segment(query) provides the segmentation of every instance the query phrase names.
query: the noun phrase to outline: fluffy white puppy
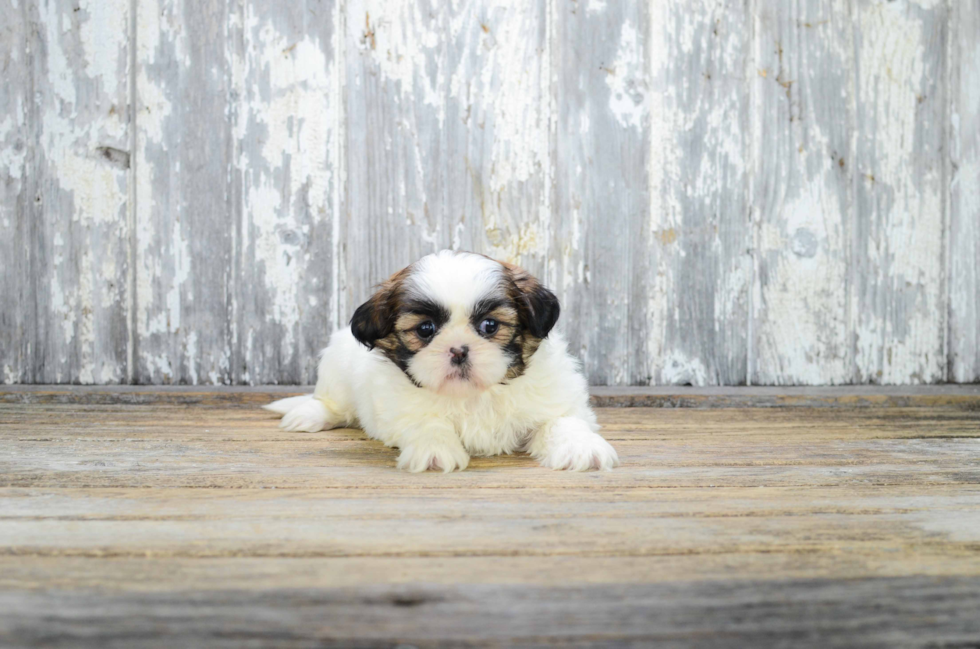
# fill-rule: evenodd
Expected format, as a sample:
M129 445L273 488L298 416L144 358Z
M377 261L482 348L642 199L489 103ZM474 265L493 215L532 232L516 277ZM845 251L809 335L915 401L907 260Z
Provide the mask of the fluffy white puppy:
M589 406L587 384L563 339L551 330L559 317L558 298L522 269L478 254L445 251L427 256L392 276L354 313L350 327L336 332L321 357L315 394L276 401L264 407L283 416L280 426L286 430L313 432L335 427L361 427L371 437L401 449L397 467L414 472L465 469L471 455L484 456L525 451L549 468L574 470L609 469L618 464L617 453L599 433L595 416Z

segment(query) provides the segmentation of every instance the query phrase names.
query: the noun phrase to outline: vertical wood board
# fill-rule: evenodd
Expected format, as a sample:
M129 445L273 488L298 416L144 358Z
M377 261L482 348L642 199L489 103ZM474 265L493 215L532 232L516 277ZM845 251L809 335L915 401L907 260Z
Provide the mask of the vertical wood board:
M0 260L0 379L2 383L32 383L35 376L35 354L37 350L32 246L33 241L32 228L37 219L32 218L36 188L33 175L34 133L32 62L34 51L31 47L27 4L15 0L1 0L0 12L4 17L4 27L0 32L0 68L4 81L0 86Z
M129 189L130 0L36 0L26 3L31 24L31 68L34 108L32 167L28 171L36 188L32 209L20 216L31 220L32 274L35 296L37 346L34 355L34 381L45 383L117 383L127 380L129 321L127 305L129 230L127 217Z
M948 16L945 2L858 0L854 4L857 129L854 169L856 187L851 265L851 307L855 346L855 381L859 383L930 383L945 379L944 339L946 326L945 265L944 261L946 109L945 72Z
M752 281L751 235L749 207L749 88L746 78L751 42L751 24L748 4L735 0L692 3L681 1L656 3L651 40L654 98L652 105L650 177L651 197L647 254L657 262L643 281L647 291L646 327L638 329L635 336L649 340L648 361L653 382L662 384L733 385L746 384L749 348L749 293Z
M642 3L554 2L557 121L553 258L558 267L554 285L564 306L562 326L568 335L571 352L582 360L588 381L598 385L630 383L634 375L648 383L644 349L644 324L634 331L631 315L638 306L633 299L637 279L642 281L646 260L636 255L647 237L641 226L650 207L646 163L649 153L649 119L650 83L647 53L649 22L647 7Z
M949 223L949 332L949 380L955 382L980 382L980 1L953 1L950 19L950 130L949 153L951 159Z
M243 3L241 51L236 54L233 93L235 155L233 172L240 195L235 264L235 321L232 339L238 361L232 375L236 383L314 383L318 352L337 325L334 302L336 263L339 252L337 229L340 174L334 149L338 146L340 97L335 96L337 40L343 38L336 25L334 0L305 0L284 5L249 0Z
M236 219L231 184L232 133L230 119L230 10L235 6L223 0L141 0L137 3L136 140L135 172L136 192L136 335L137 381L143 383L229 383L233 378L231 329L234 276L232 263Z
M758 7L755 18L755 67L747 71L753 91L753 189L754 243L757 268L752 318L754 356L751 379L752 384L835 384L851 382L853 366L848 299L855 127L853 29L850 3L842 0L810 0L800 3L765 3Z

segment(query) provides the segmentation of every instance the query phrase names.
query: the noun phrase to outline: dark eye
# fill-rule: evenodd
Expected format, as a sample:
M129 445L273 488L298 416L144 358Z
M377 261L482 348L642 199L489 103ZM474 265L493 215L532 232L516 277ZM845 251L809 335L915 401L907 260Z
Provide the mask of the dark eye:
M429 321L425 321L417 326L416 331L420 338L427 340L431 339L435 334L436 328L433 322Z
M481 334L485 336L492 336L499 330L499 324L494 318L487 318L482 321L479 326L478 329Z

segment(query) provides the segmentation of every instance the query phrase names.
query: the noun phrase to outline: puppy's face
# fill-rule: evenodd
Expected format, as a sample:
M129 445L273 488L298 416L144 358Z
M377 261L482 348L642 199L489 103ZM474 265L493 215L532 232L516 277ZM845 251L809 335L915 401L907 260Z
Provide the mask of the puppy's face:
M352 333L367 348L378 348L418 386L452 396L465 397L520 376L531 356L559 318L559 305L556 297L520 268L475 254L445 251L425 257L391 277L370 299L356 310L351 322Z

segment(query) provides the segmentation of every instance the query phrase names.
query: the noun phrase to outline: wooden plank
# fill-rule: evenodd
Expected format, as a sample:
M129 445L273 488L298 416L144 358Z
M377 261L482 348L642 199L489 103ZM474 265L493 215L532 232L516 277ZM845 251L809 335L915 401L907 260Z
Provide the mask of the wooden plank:
M623 460L623 466L612 473L573 474L542 470L527 456L474 458L468 471L447 476L433 474L417 476L391 470L398 452L366 438L360 431L327 431L315 434L285 434L275 428L275 420L263 413L232 411L206 413L199 408L141 408L89 409L47 406L44 410L10 411L4 430L5 443L0 451L1 487L131 488L138 487L235 488L275 487L279 489L324 488L455 490L476 487L500 489L518 483L530 488L602 488L659 490L683 487L786 487L806 485L967 485L980 480L978 469L972 462L980 428L976 412L961 411L940 415L925 408L902 412L788 411L774 415L765 411L706 411L608 410L600 413Z
M783 449L791 449L803 434L811 442L854 442L881 439L980 437L980 410L925 406L912 408L821 408L815 409L797 408L775 409L737 408L688 410L652 408L601 409L597 412L604 436L611 440L666 440L682 445L707 438L718 444L735 439L744 444L772 443L774 436ZM198 442L236 447L241 443L289 442L297 444L367 441L363 432L357 429L337 429L313 434L289 432L278 429L276 416L257 409L228 408L219 403L200 403L192 405L117 406L95 405L4 405L1 410L5 438L12 442L46 441L74 445L91 440L102 443L125 442Z
M920 576L977 576L980 566L975 552L968 549L954 552L940 546L921 546L903 549L889 545L885 553L868 546L858 547L835 544L820 552L773 548L757 553L706 553L635 556L533 556L343 557L253 556L191 557L155 556L113 557L0 555L0 592L50 589L113 592L224 591L264 591L280 588L351 588L367 584L385 585L430 584L517 584L574 588L589 584L637 584L758 579L767 575L776 579L852 579L908 576L910 564Z
M706 387L702 388L666 386L626 387L594 386L591 390L593 407L724 408L740 407L875 408L942 407L972 410L980 409L980 385L919 385L912 386L782 387ZM9 385L0 388L0 403L6 404L151 405L202 405L255 408L284 397L312 393L313 386L98 386Z
M422 3L391 3L378 0L353 0L346 5L346 26L348 205L342 232L347 248L346 282L341 298L345 315L370 295L374 285L425 254L446 248L475 250L523 264L536 273L542 273L548 252L549 218L547 177L550 155L545 1L508 3L471 0L432 10Z
M853 164L856 177L855 216L853 231L851 315L855 345L856 382L888 384L937 382L945 378L946 292L944 288L945 134L947 92L944 86L948 19L946 3L890 3L877 0L862 0L854 5L856 73L857 136Z
M801 384L814 385L851 383L854 377L847 294L853 193L854 82L853 27L849 3L839 0L812 0L801 3L775 3L760 6L755 16L755 69L748 70L754 94L752 132L763 134L753 140L753 206L757 283L751 326L753 351L752 384Z
M652 257L653 261L642 281L646 299L639 318L648 323L635 335L648 341L649 382L685 385L743 385L747 382L749 301L752 278L749 176L750 87L746 80L752 35L750 5L737 2L693 3L679 0L652 5L650 48L652 79L649 176L651 204L646 229L654 235L632 258Z
M592 387L590 391L593 405L599 407L724 408L729 407L903 407L924 406L966 408L976 408L980 397L980 386L970 385L863 386L843 387L774 387L752 386L689 388L666 386ZM0 401L4 394L0 390Z
M567 332L571 352L582 360L589 383L600 385L649 383L643 305L634 303L635 296L643 294L646 243L649 237L642 225L650 204L646 167L649 155L649 104L650 82L646 50L650 24L645 3L565 3L553 4L557 118L554 214L552 254L555 264L553 285L562 303L563 314L560 326Z
M36 219L31 253L36 259L31 271L35 281L37 342L33 380L50 383L118 383L126 380L128 369L128 253L131 233L127 216L129 207L129 118L130 2L125 0L85 3L64 0L25 3L33 27L32 74L37 128L32 173L37 184L34 209L19 217Z
M952 166L950 180L949 265L948 269L949 293L949 380L959 382L980 382L980 267L980 98L977 94L980 80L980 2L951 2L950 25L950 98L951 108L950 157Z
M0 86L0 205L0 287L0 384L34 382L37 345L33 265L33 233L37 220L33 217L36 180L32 172L36 133L33 92L31 34L28 18L29 4L15 0L3 0L0 11L5 16L3 29L0 33L0 61L4 82Z
M230 4L223 1L149 0L137 3L136 38L136 133L135 152L136 212L135 381L141 383L225 383L233 380L231 328L234 312L234 249L238 215L232 181L233 137L230 119L231 65Z
M908 487L840 494L840 488L796 489L723 488L670 490L665 493L565 490L559 493L536 490L531 500L525 489L496 490L491 497L479 488L446 494L389 491L328 493L261 490L205 492L194 490L69 491L62 489L0 491L0 511L4 511L0 542L3 555L33 557L154 558L281 557L421 557L556 556L601 557L790 553L875 555L896 553L908 557L924 549L949 556L969 557L980 540L980 526L966 522L980 515L980 488L927 488L914 495Z
M263 643L289 647L310 646L337 647L393 645L437 646L447 644L471 646L574 646L634 647L642 644L673 647L783 646L814 647L959 645L972 642L980 631L975 612L980 603L980 579L909 577L891 579L700 582L648 585L602 585L572 589L501 585L458 587L420 586L305 590L239 591L217 594L186 591L138 594L49 592L1 594L0 637L17 646L103 647L118 644L143 647L207 645L237 647L245 638L259 638Z
M234 271L238 275L234 309L236 320L231 335L236 361L230 375L235 383L315 383L318 353L340 321L335 311L336 270L342 245L336 233L342 178L338 163L341 96L336 96L336 76L340 74L334 51L340 35L335 24L335 3L331 0L305 0L284 5L248 0L240 6L243 49L236 53L233 88L236 155L233 164L241 212Z

